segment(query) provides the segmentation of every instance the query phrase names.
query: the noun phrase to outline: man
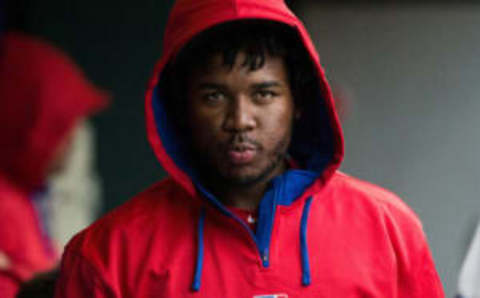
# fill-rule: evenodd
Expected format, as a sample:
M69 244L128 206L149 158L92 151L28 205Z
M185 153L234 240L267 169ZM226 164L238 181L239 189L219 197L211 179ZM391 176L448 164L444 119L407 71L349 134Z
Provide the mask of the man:
M65 54L41 40L21 33L6 32L0 52L0 245L0 298L13 298L20 285L31 278L36 273L52 269L56 265L59 258L57 250L51 239L47 223L49 207L46 198L46 178L62 167L63 161L69 149L70 140L77 123L88 115L105 105L105 95L86 80L82 73Z
M56 297L414 297L443 297L442 289L419 221L412 211L390 192L336 171L343 156L342 134L333 105L332 96L312 43L301 23L280 0L261 1L255 0L180 0L173 9L165 33L163 57L158 64L146 96L147 129L150 142L160 162L170 176L117 209L75 237L69 245L63 259Z

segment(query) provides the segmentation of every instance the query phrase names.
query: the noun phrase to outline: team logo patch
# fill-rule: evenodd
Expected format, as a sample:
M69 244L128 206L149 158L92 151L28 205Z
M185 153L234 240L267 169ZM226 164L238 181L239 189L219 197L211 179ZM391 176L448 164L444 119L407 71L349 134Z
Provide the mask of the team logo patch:
M252 297L254 298L288 298L288 295L286 294L269 294L267 295L256 295Z

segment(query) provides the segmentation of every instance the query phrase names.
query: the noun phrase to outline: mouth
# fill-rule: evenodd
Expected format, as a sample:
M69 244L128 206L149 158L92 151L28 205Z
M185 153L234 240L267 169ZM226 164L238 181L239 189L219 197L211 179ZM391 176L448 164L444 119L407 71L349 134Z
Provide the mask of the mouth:
M255 145L248 143L236 143L238 144L233 144L227 148L227 155L229 160L231 164L236 165L244 165L250 163L255 157L258 151L258 149Z

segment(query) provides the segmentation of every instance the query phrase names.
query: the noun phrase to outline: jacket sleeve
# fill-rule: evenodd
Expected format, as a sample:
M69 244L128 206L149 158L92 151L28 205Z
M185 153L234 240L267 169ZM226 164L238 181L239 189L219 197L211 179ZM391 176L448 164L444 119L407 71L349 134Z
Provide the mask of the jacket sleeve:
M399 276L399 298L414 298L412 297L419 298L423 297L426 298L444 298L445 296L442 285L434 264L430 251L425 240L423 247L414 258L418 261L412 264L413 274L406 274Z
M82 256L78 253L67 249L62 259L60 275L56 285L55 298L82 298L86 297L97 298L111 298L118 297L106 284L104 280L100 276L99 272Z

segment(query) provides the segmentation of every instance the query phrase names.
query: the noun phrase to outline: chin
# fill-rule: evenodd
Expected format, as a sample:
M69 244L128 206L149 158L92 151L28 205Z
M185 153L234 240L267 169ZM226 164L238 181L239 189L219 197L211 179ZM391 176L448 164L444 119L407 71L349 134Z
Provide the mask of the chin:
M274 174L273 173L278 169L279 163L274 160L268 163L261 165L241 167L229 166L231 167L219 167L217 172L224 182L231 185L240 186L251 186L255 184L263 181Z
M233 185L242 186L246 186L253 185L262 180L262 177L257 175L255 176L237 176L225 177L225 180L228 181L229 184Z
M248 186L253 185L264 180L266 177L270 175L271 171L270 169L267 169L263 171L259 171L255 172L251 171L248 172L246 171L242 173L241 174L239 170L237 173L232 172L232 169L230 169L230 172L225 175L223 175L224 180L228 183L232 185L244 186Z

